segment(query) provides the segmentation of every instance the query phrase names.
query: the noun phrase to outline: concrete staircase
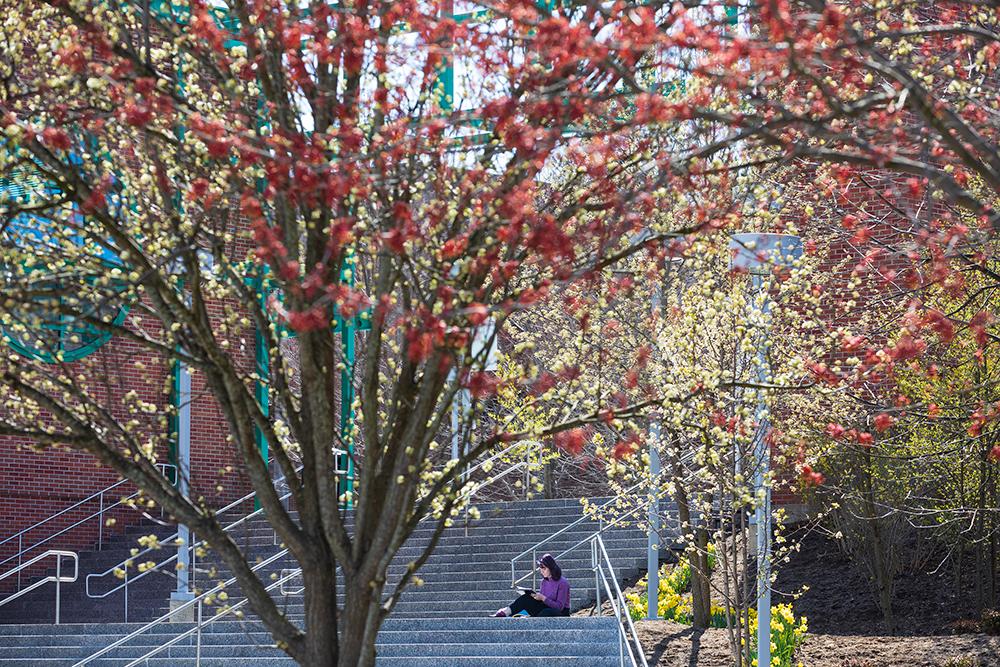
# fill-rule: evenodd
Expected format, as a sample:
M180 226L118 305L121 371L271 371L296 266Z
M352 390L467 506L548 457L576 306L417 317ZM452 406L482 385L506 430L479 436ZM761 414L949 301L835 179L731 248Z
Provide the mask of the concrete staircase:
M619 634L614 618L574 618L524 619L460 618L388 619L379 634L377 644L377 667L505 667L510 666L619 667ZM110 625L87 625L53 626L0 626L0 665L24 667L64 667L108 644L135 626L130 624ZM270 637L257 622L217 622L203 631L200 663L202 667L293 667L296 663L271 644ZM192 626L188 624L170 624L106 658L90 663L98 667L120 667ZM196 664L194 639L186 639L145 663L152 667L171 667Z
M578 499L484 504L479 506L481 517L466 528L461 517L444 535L430 558L418 573L425 584L407 588L379 635L378 666L431 665L438 667L490 667L502 665L577 665L581 667L619 665L618 629L613 618L494 619L487 616L512 600L510 559L583 516ZM136 624L0 627L0 667L68 666L137 628ZM218 622L204 629L200 663L209 667L293 664L271 645L267 634L256 620ZM603 537L619 579L632 581L645 566L646 536L636 528L612 528ZM588 542L558 559L571 586L571 601L574 611L594 604L595 585ZM180 623L163 624L91 664L119 667L191 627ZM253 520L238 537L252 561L277 553L273 532L264 520ZM411 560L417 558L429 542L432 527L420 526L390 565L387 592L391 591ZM597 524L587 520L537 548L537 557L547 552L557 555L595 532ZM149 662L153 665L195 664L192 640L188 640ZM274 593L292 622L303 622L302 594L281 595ZM282 558L268 567L265 576L298 566L291 558ZM216 562L218 573L212 581L202 576L197 585L203 590L230 574ZM518 561L517 576L529 572L533 564L531 552ZM166 596L146 601L146 608L166 611ZM241 598L238 587L229 587L230 601ZM299 588L294 580L287 588Z
M139 536L155 534L162 540L176 531L175 527L159 525L150 521L143 521L106 540L101 550L79 551L79 575L76 582L61 584L62 597L60 614L62 623L80 623L98 621L125 622L125 588L102 598L89 598L86 594L86 577L88 573L101 572L118 564L129 555L129 550L136 547ZM165 572L154 572L130 584L128 588L128 621L148 622L161 614L161 605L149 605L150 600L167 600L177 583L172 570ZM49 583L5 605L0 608L0 624L17 623L27 624L53 623L55 587ZM113 575L91 585L91 593L103 594L123 583ZM56 568L52 567L37 577L54 575ZM155 554L158 561L167 555Z

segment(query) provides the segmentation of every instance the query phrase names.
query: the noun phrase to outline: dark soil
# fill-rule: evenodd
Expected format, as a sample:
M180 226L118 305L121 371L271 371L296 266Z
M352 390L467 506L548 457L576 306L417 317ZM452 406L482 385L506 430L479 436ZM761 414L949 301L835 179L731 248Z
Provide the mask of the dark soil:
M801 549L779 568L773 604L791 600L796 614L807 616L809 628L806 641L795 658L807 667L1000 667L1000 637L981 634L970 585L958 594L950 568L933 573L935 563L903 573L896 582L895 633L887 632L862 569L846 558L832 539L815 532L791 537L801 541ZM732 667L727 634L722 628L699 631L668 621L640 621L636 625L651 667ZM803 584L809 588L793 602L790 593L801 591Z
M811 627L805 642L794 658L806 667L953 667L1000 667L1000 639L980 634L949 637L838 635L815 633ZM700 631L668 621L641 621L636 624L650 667L731 667L732 663L725 630L715 629Z
M789 563L780 564L774 592L794 593L807 584L808 588L793 604L796 615L806 615L811 632L835 635L939 635L977 628L978 619L971 590L957 591L950 567L938 573L914 571L905 572L897 578L894 604L895 628L891 631L886 627L870 589L863 569L846 558L832 539L815 532L801 538L801 551L792 555ZM790 601L789 596L775 596L775 604L783 600ZM923 568L930 571L936 563Z

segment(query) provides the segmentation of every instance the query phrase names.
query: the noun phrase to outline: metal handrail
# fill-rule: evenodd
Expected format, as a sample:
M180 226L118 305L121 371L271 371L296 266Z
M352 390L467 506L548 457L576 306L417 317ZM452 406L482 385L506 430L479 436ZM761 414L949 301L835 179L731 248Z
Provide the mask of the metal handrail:
M468 538L469 522L469 507L474 496L479 490L494 483L512 472L523 469L525 473L525 492L527 493L528 482L527 478L533 465L529 458L529 454L534 450L541 451L541 443L534 441L528 441L514 444L495 454L488 459L478 464L474 467L465 472L466 482L474 484L469 490L461 494L460 498L465 500L465 533ZM505 469L500 473L482 482L468 482L469 474L474 471L485 467L485 465L519 447L525 447L525 458Z
M464 491L458 496L459 500L469 501L480 489L493 483L512 472L531 464L526 461L520 461L490 478L481 482L475 482L474 486ZM471 468L466 472L471 472L482 467L490 461L504 454L517 446L521 446L525 443L518 443L518 445L513 445ZM290 574L292 578L301 574L301 569L286 568L281 570L281 577L287 581L286 575ZM289 590L282 586L280 592L282 596L297 595L303 591L305 587L300 587L296 590ZM466 537L468 534L468 503L466 503ZM420 521L426 520L432 514L428 513ZM536 447L540 447L539 443L529 443Z
M602 608L600 593L602 583L618 622L620 657L620 666L625 667L625 657L628 656L630 667L649 667L624 596L619 586L615 572L600 533L591 536L592 558L592 566L595 574L596 606L596 614L601 616Z
M284 581L297 577L301 574L301 568L283 568L280 573L280 578ZM301 594L304 590L304 585L295 590L290 590L285 588L284 583L280 587L280 594L284 597Z
M465 476L468 480L468 475L477 470L484 467L507 454L512 450L522 447L526 449L526 454L533 449L540 449L541 445L538 441L520 441L512 444L500 451L495 453L491 456L465 471ZM518 465L526 462L518 462Z
M202 629L229 614L233 614L249 602L248 598L245 598L234 605L224 609L207 620L202 621L203 611L203 603L202 598L198 598L196 612L196 622L194 627L178 635L144 655L126 664L125 667L136 667L140 664L147 662L151 657L187 638L194 634L196 635L195 658L195 666L200 665L201 653L201 639ZM281 589L288 580L300 574L300 570L282 576L277 580L268 585L265 590L269 593L277 587ZM72 667L75 667L84 663L78 663Z
M588 520L594 520L593 516L585 514L584 516L543 539L511 559L512 588L538 571L535 561L535 556L540 546L549 542L560 535ZM554 557L557 559L587 543L595 535L599 535L608 529L617 525L625 519L641 510L646 510L647 506L639 505L609 524L604 525L603 520L598 519L599 528L593 535L589 535ZM640 481L596 508L594 515L637 489L649 483L645 481ZM529 553L532 553L532 562L533 568L528 574L516 579L516 562ZM654 499L657 504L666 494L665 490L661 489ZM682 462L690 461L694 454L682 458ZM685 481L692 479L696 476L692 474L685 477Z
M530 553L534 555L540 546L553 540L557 537L586 521L594 521L593 515L585 515L552 534L544 538L511 559L512 588L536 571L537 567L527 574L520 578L516 578L515 570L517 561ZM623 496L646 484L645 482L639 482L596 508L598 512L619 500ZM632 510L607 526L603 526L603 522L598 519L599 529L595 534L599 534L606 528L612 527L626 517L630 515L640 508ZM591 539L592 535L589 535L580 542L555 557L558 558Z
M127 643L136 637L157 626L175 617L183 611L201 603L209 596L213 596L237 581L235 576L224 582L173 609L169 612L137 629L96 652L75 663L72 667L81 667L117 648ZM286 556L290 550L286 548L251 567L251 571L255 572ZM128 665L135 665L174 643L179 639L190 635L200 625L192 629L171 641L157 648L152 652L134 661ZM280 582L276 582L267 588L268 592Z
M159 549L155 546L147 548L99 573L88 574L86 578L86 595L93 599L102 599L127 586L128 582L127 576L128 570L127 565L144 555ZM101 578L113 574L117 570L123 570L126 574L126 582L102 594L92 594L89 589L91 579ZM256 496L255 490L221 508L214 513L218 516L248 501ZM132 579L133 582L151 572L158 570L164 565L176 559L178 555L174 554L173 556L144 571ZM262 512L261 508L224 527L223 531L228 531L240 525L247 520ZM177 539L179 531L163 539L164 543ZM204 545L204 541L196 543L192 540L192 545L188 547L193 550ZM286 500L291 494L290 490L279 498L279 502ZM287 480L282 479L282 485L288 488ZM301 470L301 466L297 466L296 471ZM126 615L127 613L127 598L126 600Z
M47 583L52 582L56 583L55 608L55 624L60 624L61 583L72 583L77 580L79 572L78 554L76 552L61 550L49 550L21 564L17 567L1 575L0 581L50 556L56 556L56 574L48 576L33 583L25 588L21 589L0 601L0 607L22 596ZM74 572L71 578L62 576L62 561L63 557L72 559L74 564Z
M127 623L128 603L127 586L138 580L176 560L179 556L176 552L169 557L153 566L144 570L130 579L128 573L128 565L145 554L158 549L154 546L145 549L102 572L88 574L85 579L85 591L88 598L95 599L103 599L120 590L125 589L124 600L124 614ZM91 593L89 588L91 580L105 577L117 570L124 571L124 581L120 584L103 593ZM230 531L262 513L263 507L223 527L223 531ZM234 501L216 513L220 514L254 497L256 493L251 493L238 500ZM206 544L204 540L196 542L192 539L188 549L196 554L198 549ZM178 538L180 532L176 532L170 536L162 541L169 542ZM285 500L291 495L290 491L284 495L279 497L279 502ZM195 561L193 557L191 561L193 570Z
M83 667L94 660L127 643L137 636L177 615L176 614L197 604L195 626L130 662L124 667L135 667L167 648L196 633L196 665L200 665L201 641L201 629L226 615L236 611L248 603L246 598L217 614L207 621L202 621L202 604L204 599L221 591L236 581L234 577L229 580L187 602L93 654L76 663L71 667ZM269 592L277 587L281 593L287 595L296 594L300 591L285 592L284 584L301 575L301 568L283 568L278 579L264 589ZM508 469L483 482L478 483L458 496L459 499L467 499L477 490L505 476L510 471ZM254 572L288 554L290 550L286 548L250 569ZM518 443L496 454L491 459L503 454L516 446L523 446L524 443ZM420 521L426 520L433 512L429 512ZM485 461L470 470L475 470L487 462ZM517 466L522 466L525 462L518 462Z
M104 505L104 495L122 485L131 481L127 479L121 479L113 484L92 494L16 533L0 541L0 547L14 539L18 539L18 551L0 561L0 567L16 558L19 566L23 563L24 554L46 543L95 518L102 518L104 513L124 504L138 496L138 491L106 507ZM49 522L94 500L98 500L100 507L98 511L58 531L48 535L42 539L24 548L24 536ZM98 550L103 546L104 520L98 520ZM160 463L155 466L161 469L161 474L165 475L168 469L177 470L173 464ZM19 573L17 584L17 589L21 590L21 578ZM24 569L19 567L10 571L20 573Z

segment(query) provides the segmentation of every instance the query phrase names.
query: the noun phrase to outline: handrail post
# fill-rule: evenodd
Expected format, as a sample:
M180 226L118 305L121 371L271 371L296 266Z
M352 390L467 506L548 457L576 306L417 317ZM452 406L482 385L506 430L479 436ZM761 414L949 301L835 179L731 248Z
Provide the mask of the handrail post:
M104 522L103 517L104 507L103 496L104 492L103 489L99 495L99 510L98 515L99 531L98 550L102 550L103 542L103 528Z
M23 531L18 534L18 563L17 586L17 591L21 591L21 569L23 558Z
M475 491L473 491L469 496L465 503L464 514L465 514L464 523L464 530L466 539L469 535L469 507L473 499Z
M624 638L623 634L619 631L619 648L620 666L625 667L624 646ZM618 618L619 623L621 623L623 619Z
M529 456L530 448L525 446L525 453L524 486L524 495L526 501L529 497L530 469L530 460Z
M184 573L190 583L190 588L196 588L197 586L196 574L197 570L197 553L196 544L197 546L196 534L192 531L190 535L190 551L189 562L190 572Z
M56 583L55 618L55 624L60 625L60 615L61 585L61 561L62 557L61 553L57 553L56 556L57 560L56 575Z
M196 656L195 667L200 667L201 650L202 640L202 616L203 610L202 605L202 601L199 597L197 608L196 623L197 623L196 642Z
M128 579L129 569L127 565L123 568L124 570L124 586L123 590L124 608L124 622L127 623L128 621Z
M596 539L591 541L592 561L592 566L595 576L595 588L596 604L595 609L598 616L602 615L602 607L600 587L600 577L599 564L597 554L597 546Z
M532 588L537 590L537 554L535 548L532 551L532 558L531 562L532 572Z

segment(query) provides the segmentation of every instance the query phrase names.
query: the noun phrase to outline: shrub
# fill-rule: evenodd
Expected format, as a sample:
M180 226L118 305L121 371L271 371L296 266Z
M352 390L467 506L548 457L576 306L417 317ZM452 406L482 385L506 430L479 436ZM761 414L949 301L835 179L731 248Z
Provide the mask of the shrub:
M941 629L941 633L953 635L970 634L980 633L982 630L980 622L970 619L961 619L947 624Z
M981 622L981 628L982 632L992 635L996 635L1000 634L1000 609L987 609L983 611Z
M957 656L947 659L942 665L942 667L982 667L983 663L975 655L966 655L962 656Z

